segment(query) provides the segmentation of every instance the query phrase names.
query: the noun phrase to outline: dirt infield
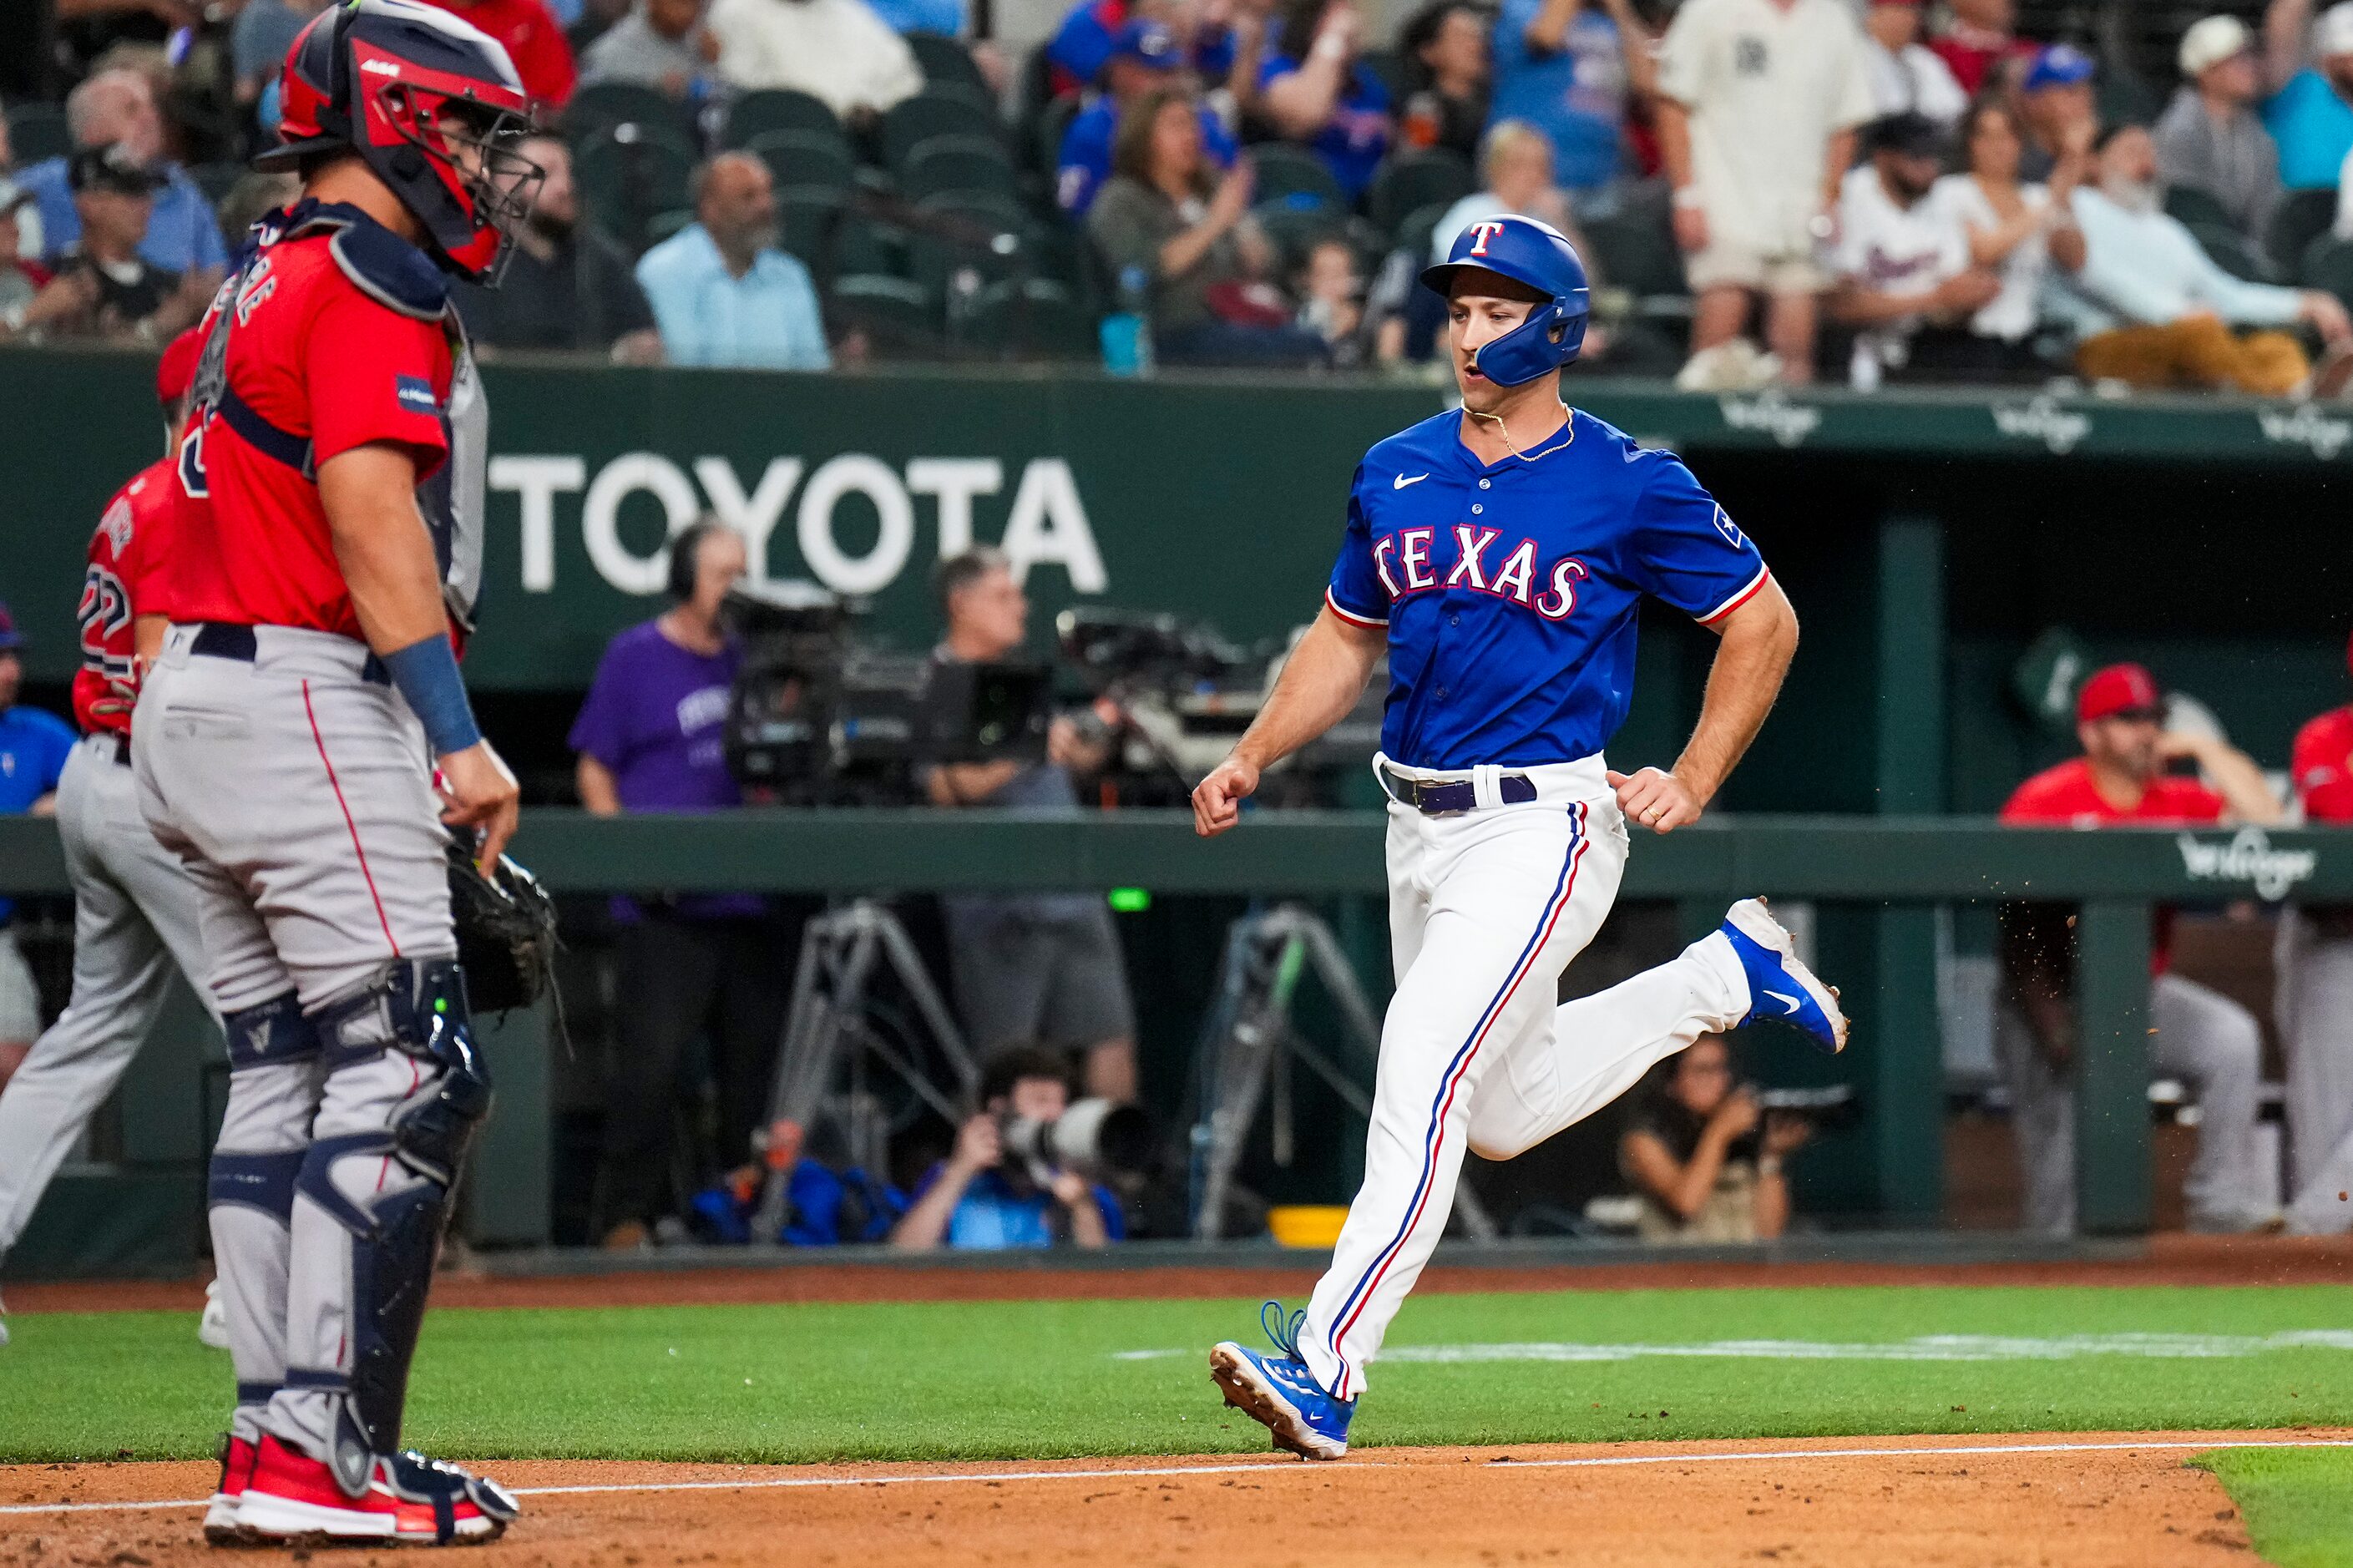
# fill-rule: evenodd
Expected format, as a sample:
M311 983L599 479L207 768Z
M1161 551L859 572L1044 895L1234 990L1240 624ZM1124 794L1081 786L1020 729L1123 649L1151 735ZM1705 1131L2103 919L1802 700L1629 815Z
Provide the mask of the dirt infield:
M489 1568L652 1568L661 1565L1011 1563L1057 1565L1456 1563L1951 1565L2068 1563L2071 1568L2183 1568L2251 1562L2245 1530L2219 1484L2184 1461L2210 1447L2270 1442L2353 1442L2353 1433L2319 1431L1882 1438L1459 1449L1375 1449L1332 1466L1219 1458L983 1466L766 1468L550 1462L497 1467L524 1496L525 1516L506 1540L461 1560ZM209 1465L117 1465L0 1467L0 1563L143 1568L223 1562L196 1541L197 1500L214 1479ZM330 1559L338 1564L417 1560L364 1552Z
M774 1268L649 1268L585 1275L499 1277L445 1271L433 1289L436 1306L496 1308L757 1303L1222 1298L1254 1296L1321 1265L1321 1254L1270 1252L1263 1266L1094 1268L923 1266L800 1261ZM1416 1289L1440 1292L1835 1286L2164 1286L2353 1283L2353 1238L2220 1237L2173 1235L2153 1237L2141 1256L2116 1259L1939 1264L1790 1261L1521 1265L1435 1264L1423 1274ZM10 1285L7 1304L18 1312L194 1309L202 1305L202 1282L96 1280Z

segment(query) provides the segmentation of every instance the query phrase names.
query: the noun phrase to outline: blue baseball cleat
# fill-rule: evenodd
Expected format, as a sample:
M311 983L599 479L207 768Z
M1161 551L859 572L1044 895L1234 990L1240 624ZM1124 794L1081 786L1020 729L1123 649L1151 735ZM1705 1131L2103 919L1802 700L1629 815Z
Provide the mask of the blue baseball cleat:
M1328 1460L1343 1458L1355 1402L1336 1400L1317 1384L1295 1345L1303 1309L1285 1321L1279 1301L1267 1301L1261 1309L1261 1324L1282 1355L1268 1355L1227 1341L1213 1347L1209 1358L1213 1380L1224 1394L1227 1403L1268 1427L1275 1446L1309 1459Z
M1791 936L1770 916L1762 899L1748 899L1732 905L1720 929L1738 956L1748 981L1752 1005L1742 1025L1767 1019L1788 1024L1803 1031L1820 1049L1834 1054L1843 1049L1850 1029L1834 988L1825 985L1795 956Z

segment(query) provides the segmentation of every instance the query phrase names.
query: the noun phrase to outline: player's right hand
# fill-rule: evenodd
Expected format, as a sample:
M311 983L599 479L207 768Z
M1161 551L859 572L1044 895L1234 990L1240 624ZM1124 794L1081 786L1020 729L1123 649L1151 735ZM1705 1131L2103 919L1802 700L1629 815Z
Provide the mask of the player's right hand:
M1247 761L1230 755L1198 784L1192 795L1198 836L1208 837L1229 830L1239 822L1240 802L1256 791L1261 771Z
M483 837L475 858L479 865L494 866L516 830L519 810L519 787L513 774L485 739L465 749L438 758L439 790L446 804L441 819L447 826L477 827Z

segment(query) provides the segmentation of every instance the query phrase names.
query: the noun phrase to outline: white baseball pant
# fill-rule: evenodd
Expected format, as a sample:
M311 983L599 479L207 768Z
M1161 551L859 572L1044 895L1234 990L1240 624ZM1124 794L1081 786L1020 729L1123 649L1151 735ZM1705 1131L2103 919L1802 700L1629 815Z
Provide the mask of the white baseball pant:
M2151 1064L2156 1072L2189 1082L2200 1110L2198 1152L2185 1179L2184 1197L2189 1228L2221 1232L2244 1231L2263 1220L2254 1183L2254 1134L2261 1063L2259 1024L2242 1005L2207 987L2168 973L2151 983L2149 1007ZM2012 1100L2011 1114L2023 1188L2021 1224L2028 1230L2063 1235L2075 1231L2074 1093L2072 1071L2054 1068L2035 1047L2023 1014L2007 1000L1996 1009L1995 1050Z
M1625 1092L1655 1063L1708 1032L1735 1026L1749 1009L1747 980L1728 942L1715 932L1675 959L1592 996L1557 1005L1558 976L1599 930L1614 901L1630 848L1622 817L1599 754L1575 763L1461 773L1401 772L1432 782L1472 781L1482 809L1435 817L1391 802L1386 844L1396 991L1384 1023L1363 1181L1299 1335L1300 1351L1321 1385L1344 1400L1360 1395L1388 1325L1418 1279L1446 1224L1465 1150L1504 1160L1552 1136ZM1535 802L1502 805L1499 779L1505 771L1526 773L1538 789Z
M2274 970L2278 976L2275 1017L2282 1035L2286 1060L2285 1108L2289 1142L2290 1200L2285 1208L2288 1229L2299 1235L2335 1235L2353 1229L2353 938L2318 933L2308 918L2293 910L2283 919Z
M251 661L194 653L197 627L174 625L143 689L134 723L134 759L143 813L159 839L187 859L200 893L199 914L213 999L231 1026L233 1068L227 1110L216 1151L211 1223L240 1396L234 1430L251 1438L265 1429L316 1458L328 1459L338 1389L362 1336L353 1321L352 1234L305 1188L304 1155L313 1142L385 1133L406 1105L432 1091L439 1076L414 1057L385 1050L337 1066L316 1047L235 1060L237 1015L276 1002L306 1016L367 991L395 961L454 957L444 844L421 726L400 695L369 670L366 648L346 637L292 628L259 626ZM423 1181L380 1148L333 1161L324 1174L345 1205L364 1211ZM223 1171L265 1196L246 1204L224 1195Z
M195 888L180 862L158 845L140 813L135 781L116 736L101 733L84 737L69 758L58 788L57 819L77 907L71 998L65 1011L39 1038L0 1097L0 1258L22 1235L58 1167L127 1069L164 1006L174 966L200 987L206 972L197 922Z

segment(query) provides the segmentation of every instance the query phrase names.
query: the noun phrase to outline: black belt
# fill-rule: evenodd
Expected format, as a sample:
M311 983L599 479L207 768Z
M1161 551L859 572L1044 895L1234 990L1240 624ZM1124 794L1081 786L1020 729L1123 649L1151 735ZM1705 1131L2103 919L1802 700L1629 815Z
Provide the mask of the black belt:
M108 742L111 758L115 765L129 768L132 764L132 755L130 743L127 736L101 731L101 738Z
M228 623L201 623L189 647L193 654L253 663L258 658L258 637L254 626ZM370 652L364 662L361 673L363 680L378 685L390 685L389 676L378 658Z
M1386 765L1379 770L1380 782L1391 798L1426 815L1441 815L1471 811L1477 808L1475 785L1470 781L1434 783L1419 780ZM1525 774L1506 773L1498 780L1501 804L1510 805L1534 802L1539 795L1535 783Z

